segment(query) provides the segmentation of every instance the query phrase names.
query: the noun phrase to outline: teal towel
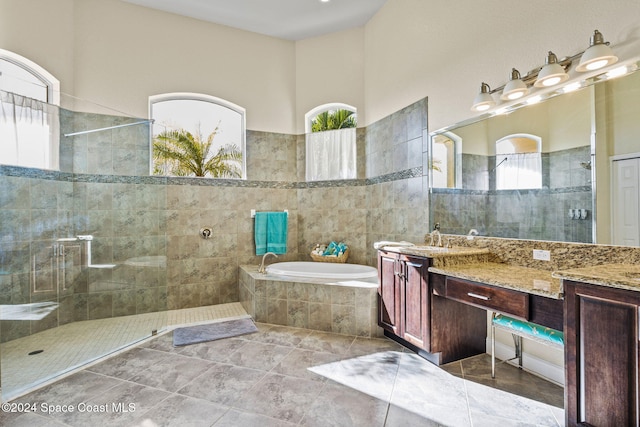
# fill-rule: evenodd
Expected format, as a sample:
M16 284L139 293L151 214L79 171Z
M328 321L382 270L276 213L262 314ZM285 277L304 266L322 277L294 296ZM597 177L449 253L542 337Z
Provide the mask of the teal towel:
M255 233L256 255L263 255L268 252L272 252L276 254L285 254L287 250L287 237L288 215L286 212L257 212L255 218Z

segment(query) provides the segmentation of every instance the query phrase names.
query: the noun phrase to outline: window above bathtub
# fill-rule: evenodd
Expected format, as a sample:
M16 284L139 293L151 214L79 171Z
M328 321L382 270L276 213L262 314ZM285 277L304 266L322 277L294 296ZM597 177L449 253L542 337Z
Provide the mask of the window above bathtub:
M56 78L39 65L15 53L0 48L0 164L48 169L59 169L59 129L58 106L60 102L60 83Z
M357 111L355 107L339 103L332 103L319 106L311 110L305 115L306 151L306 181L338 180L343 179L353 179L357 178L356 163L357 150L356 141Z
M152 174L159 175L241 179L246 179L246 170L245 109L228 101L204 94L188 93L169 93L150 97L149 101L150 117L153 121L152 144Z

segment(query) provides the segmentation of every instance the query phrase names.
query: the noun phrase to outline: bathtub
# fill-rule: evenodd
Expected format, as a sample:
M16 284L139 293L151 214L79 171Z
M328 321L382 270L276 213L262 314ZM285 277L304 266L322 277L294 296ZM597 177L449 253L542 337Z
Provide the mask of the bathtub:
M281 262L268 265L266 274L258 273L258 265L244 265L239 267L239 292L240 302L251 317L258 322L371 338L383 336L383 330L377 325L377 294L378 278L376 269L365 265L312 262Z
M315 278L337 280L351 280L377 278L377 269L366 265L334 263L310 262L300 261L298 262L282 262L269 265L266 269L267 274L282 276L297 277Z

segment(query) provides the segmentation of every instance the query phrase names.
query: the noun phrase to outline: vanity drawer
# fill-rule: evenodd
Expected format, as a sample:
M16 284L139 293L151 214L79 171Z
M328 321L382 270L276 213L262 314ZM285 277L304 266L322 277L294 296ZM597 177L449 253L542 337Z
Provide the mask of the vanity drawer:
M480 284L459 279L448 277L446 281L446 298L452 299L467 304L493 311L497 311L528 320L529 316L529 295L522 292Z

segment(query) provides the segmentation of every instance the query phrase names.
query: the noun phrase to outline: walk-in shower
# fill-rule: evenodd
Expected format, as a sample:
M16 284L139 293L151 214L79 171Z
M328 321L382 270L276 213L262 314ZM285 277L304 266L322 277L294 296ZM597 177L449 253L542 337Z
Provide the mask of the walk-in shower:
M57 110L48 120L59 139L59 171L4 165L0 165L0 327L0 382L3 402L66 372L139 341L166 327L167 310L166 236L162 221L166 206L166 188L162 177L149 177L150 121L113 115L81 112L46 105L45 111ZM0 98L6 108L21 98L15 96ZM39 101L29 100L29 108L36 108Z

